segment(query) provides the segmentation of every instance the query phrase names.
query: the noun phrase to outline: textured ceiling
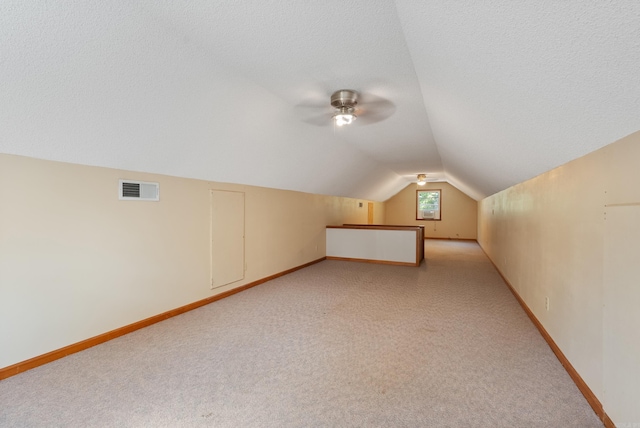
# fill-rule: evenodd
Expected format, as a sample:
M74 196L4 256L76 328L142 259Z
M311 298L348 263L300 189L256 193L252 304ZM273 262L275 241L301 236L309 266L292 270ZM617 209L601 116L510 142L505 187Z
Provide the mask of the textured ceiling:
M107 2L3 0L0 4L0 152L93 165L385 201L424 171L434 179L447 180L477 200L594 150L640 129L640 1L484 1L330 0L315 2L194 0L189 2L113 0ZM391 107L383 120L367 125L364 115L351 126L336 129L330 125L329 94L344 87L361 91L364 110L370 101L387 100ZM305 119L310 114L327 116L327 126L316 126Z

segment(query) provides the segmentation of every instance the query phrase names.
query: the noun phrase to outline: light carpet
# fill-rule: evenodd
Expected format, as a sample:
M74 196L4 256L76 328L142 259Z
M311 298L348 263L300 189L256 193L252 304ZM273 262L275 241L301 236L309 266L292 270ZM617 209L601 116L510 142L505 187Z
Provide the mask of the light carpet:
M458 427L599 427L603 426L476 242L426 241L426 261L418 268L327 260L214 303L0 382L0 427Z

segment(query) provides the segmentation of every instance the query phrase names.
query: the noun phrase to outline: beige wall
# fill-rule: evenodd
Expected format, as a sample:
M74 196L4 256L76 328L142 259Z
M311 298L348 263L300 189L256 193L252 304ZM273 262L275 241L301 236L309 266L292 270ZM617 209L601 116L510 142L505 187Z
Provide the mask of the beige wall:
M640 423L640 330L640 200L640 132L595 152L482 200L479 205L479 243L527 304L604 406L605 411L618 426L628 423ZM551 301L547 312L545 305L546 296Z
M367 223L367 201L239 185L203 181L46 161L0 154L0 350L0 368L5 367L163 312L225 291L325 256L325 226L346 223ZM245 280L210 290L210 189L245 191ZM118 180L124 179L160 182L160 202L119 201L117 196ZM375 202L375 222L384 222L384 204Z
M460 239L477 239L477 202L450 184L442 182L433 182L419 187L414 183L409 185L397 194L385 202L385 208L386 224L407 225L425 225L425 237ZM442 189L441 221L416 220L416 193L418 189L422 190L435 189Z

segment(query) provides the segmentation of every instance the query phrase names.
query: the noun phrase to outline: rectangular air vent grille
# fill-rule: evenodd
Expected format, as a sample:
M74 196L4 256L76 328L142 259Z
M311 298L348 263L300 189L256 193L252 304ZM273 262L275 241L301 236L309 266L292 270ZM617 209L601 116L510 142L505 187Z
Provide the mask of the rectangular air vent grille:
M122 196L124 197L128 197L139 198L140 196L140 183L136 183L124 182L122 185Z
M128 180L119 180L119 200L134 200L159 201L159 183L147 182Z

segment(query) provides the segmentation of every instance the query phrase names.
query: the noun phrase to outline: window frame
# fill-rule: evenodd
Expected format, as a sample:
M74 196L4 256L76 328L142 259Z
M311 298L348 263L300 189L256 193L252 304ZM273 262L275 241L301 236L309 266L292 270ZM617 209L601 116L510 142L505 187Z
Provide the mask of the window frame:
M416 189L416 197L415 199L416 203L416 207L415 212L417 221L442 221L442 189ZM419 213L419 198L420 192L437 192L439 196L438 197L438 203L437 218L420 218Z

